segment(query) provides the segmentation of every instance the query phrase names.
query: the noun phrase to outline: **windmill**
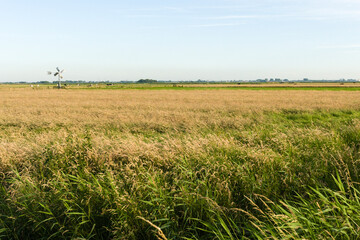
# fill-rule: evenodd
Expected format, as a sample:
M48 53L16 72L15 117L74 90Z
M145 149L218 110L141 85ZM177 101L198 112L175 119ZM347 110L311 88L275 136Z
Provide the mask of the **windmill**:
M64 69L60 71L60 70L57 66L56 70L58 71L54 72L48 71L48 75L52 75L52 73L55 77L58 76L58 87L60 90L61 86L61 79L63 78L62 74L64 71Z

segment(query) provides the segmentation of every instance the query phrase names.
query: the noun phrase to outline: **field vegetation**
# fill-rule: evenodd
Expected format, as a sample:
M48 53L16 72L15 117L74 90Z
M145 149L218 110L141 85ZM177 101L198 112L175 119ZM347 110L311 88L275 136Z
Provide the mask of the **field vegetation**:
M251 82L241 82L237 83L227 82L210 82L202 83L204 82L192 83L188 82L170 83L156 82L156 80L146 79L142 79L135 83L131 82L125 83L97 82L99 83L78 83L80 84L62 82L62 87L67 89L88 90L110 89L115 90L141 89L142 90L219 90L226 89L261 90L310 90L341 91L360 91L360 82L280 82L282 83L274 82L261 83ZM28 88L36 90L43 89L50 89L57 88L57 84L50 83L36 84L0 84L0 89L6 89L10 90L16 88Z
M188 91L165 89L142 90L130 89L88 91L80 89L52 89L42 86L36 91L30 88L1 86L0 94L0 239L261 239L357 239L360 231L360 91L255 90L231 89L195 89Z

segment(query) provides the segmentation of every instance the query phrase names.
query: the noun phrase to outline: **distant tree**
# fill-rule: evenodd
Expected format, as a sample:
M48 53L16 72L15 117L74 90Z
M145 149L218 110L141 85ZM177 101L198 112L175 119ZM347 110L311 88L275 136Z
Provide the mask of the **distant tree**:
M157 80L149 79L141 79L136 82L138 83L157 83Z

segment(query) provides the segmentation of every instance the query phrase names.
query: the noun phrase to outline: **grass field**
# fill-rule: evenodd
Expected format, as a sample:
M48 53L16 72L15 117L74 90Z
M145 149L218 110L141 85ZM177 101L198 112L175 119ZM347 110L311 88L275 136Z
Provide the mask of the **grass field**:
M91 84L87 83L77 84L66 84L62 83L62 86L69 90L97 90L101 89L112 90L127 90L131 89L142 90L225 90L223 89L232 90L240 90L238 89L247 90L310 90L341 91L360 91L360 82L335 82L331 83L325 82L296 82L278 83L274 82L262 83L253 83L249 82L237 83L232 83L227 83L160 83L148 84L126 83L95 83ZM11 90L15 88L24 88L37 90L46 89L52 89L58 86L54 84L0 84L0 88Z
M319 86L304 87L290 91L271 89L248 89L215 87L216 91L198 86L190 91L168 87L164 89L96 89L92 92L85 89L50 89L42 85L37 91L27 86L15 88L2 84L0 91L0 239L262 239L357 239L360 231L360 191L360 91L329 90L330 86L319 91Z

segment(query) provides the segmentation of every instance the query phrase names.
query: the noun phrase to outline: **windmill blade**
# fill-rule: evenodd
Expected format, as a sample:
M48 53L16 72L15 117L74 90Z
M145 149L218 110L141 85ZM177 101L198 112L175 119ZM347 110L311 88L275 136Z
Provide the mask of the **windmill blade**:
M47 71L47 74L50 75L53 73L51 71Z
M59 73L60 71L60 69L58 67L56 68Z
M57 72L53 75L56 76L60 73L58 72Z
M65 72L64 71L64 69L59 72L61 73Z

